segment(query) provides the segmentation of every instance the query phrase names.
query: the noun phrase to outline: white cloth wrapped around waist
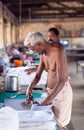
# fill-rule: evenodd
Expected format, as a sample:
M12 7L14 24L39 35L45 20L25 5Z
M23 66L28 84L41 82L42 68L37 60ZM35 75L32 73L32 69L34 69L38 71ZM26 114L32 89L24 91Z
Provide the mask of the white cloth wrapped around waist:
M66 82L65 83L65 84L61 91L57 94L59 95L56 95L52 101L52 103L54 107L54 112L56 120L62 127L66 126L70 121L71 118L72 104L73 95L71 86L70 85L69 81L68 81ZM49 89L48 87L48 93L50 93L54 90L53 89Z

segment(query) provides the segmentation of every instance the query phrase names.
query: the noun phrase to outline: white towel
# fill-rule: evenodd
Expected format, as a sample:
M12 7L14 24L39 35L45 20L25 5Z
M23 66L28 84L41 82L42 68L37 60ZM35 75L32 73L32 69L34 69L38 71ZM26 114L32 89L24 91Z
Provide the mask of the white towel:
M16 111L10 107L4 107L0 109L0 130L19 130L19 120L18 116L17 111Z

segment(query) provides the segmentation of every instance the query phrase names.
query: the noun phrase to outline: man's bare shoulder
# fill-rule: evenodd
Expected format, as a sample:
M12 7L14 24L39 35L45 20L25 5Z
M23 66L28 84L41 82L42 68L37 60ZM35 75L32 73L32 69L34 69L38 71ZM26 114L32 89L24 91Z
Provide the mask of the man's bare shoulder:
M57 52L61 52L59 53L64 52L65 52L65 49L63 45L59 45L61 46L54 46L54 50Z
M65 49L63 45L58 46L60 47L56 47L56 51L57 50L60 52L65 51Z

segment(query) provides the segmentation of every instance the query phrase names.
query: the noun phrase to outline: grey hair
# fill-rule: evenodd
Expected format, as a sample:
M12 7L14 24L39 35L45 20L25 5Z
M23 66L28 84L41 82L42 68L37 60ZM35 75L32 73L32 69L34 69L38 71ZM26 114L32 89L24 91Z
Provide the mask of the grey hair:
M33 46L37 44L39 42L44 43L45 41L45 39L44 39L42 34L39 32L32 32L28 33L28 34L25 39L24 44L25 46L29 45Z

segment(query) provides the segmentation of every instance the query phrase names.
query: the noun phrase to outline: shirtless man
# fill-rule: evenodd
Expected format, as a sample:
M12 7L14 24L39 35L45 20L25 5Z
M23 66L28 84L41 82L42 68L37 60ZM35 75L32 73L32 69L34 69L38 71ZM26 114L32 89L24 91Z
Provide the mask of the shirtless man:
M30 84L28 93L27 94L27 98L25 102L26 103L30 102L29 101L30 95L31 97L33 87L37 84L40 79L42 73L44 69L48 72L47 80L46 82L48 94L46 98L40 105L47 105L52 103L53 104L53 108L52 108L55 115L56 120L59 127L59 130L63 130L63 126L64 127L69 123L71 115L72 103L72 90L70 84L68 80L68 74L67 61L65 52L64 47L60 44L59 40L59 36L57 36L56 41L55 40L56 44L57 45L53 46L48 42L44 39L41 33L37 32L33 32L33 33L27 35L26 40L27 45L29 49L33 50L34 53L39 53L40 55L40 63L36 73L36 75L34 79L31 84Z

